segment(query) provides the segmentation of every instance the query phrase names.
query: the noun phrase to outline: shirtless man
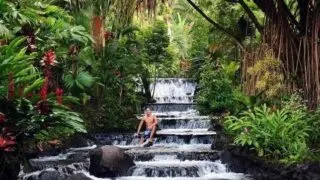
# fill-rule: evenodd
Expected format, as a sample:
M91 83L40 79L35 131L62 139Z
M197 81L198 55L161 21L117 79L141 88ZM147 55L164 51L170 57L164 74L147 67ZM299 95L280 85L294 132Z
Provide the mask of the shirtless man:
M146 129L142 137L141 136L140 144L143 144L146 138L147 140L149 145L152 145L154 136L155 135L156 127L156 126L158 122L156 116L153 115L149 107L145 111L145 115L141 120L136 134L134 135L137 136L138 136L142 127L143 123L147 124L146 125Z

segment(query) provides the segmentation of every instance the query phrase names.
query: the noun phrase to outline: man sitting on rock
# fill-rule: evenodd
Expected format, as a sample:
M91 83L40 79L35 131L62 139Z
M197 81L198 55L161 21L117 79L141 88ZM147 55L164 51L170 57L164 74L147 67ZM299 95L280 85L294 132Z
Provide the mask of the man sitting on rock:
M156 116L152 114L152 112L150 108L147 108L145 111L145 115L141 120L136 134L135 135L135 136L139 136L140 132L141 129L143 124L145 123L146 127L146 129L143 134L141 138L140 143L143 147L148 147L152 145L153 143L153 139L155 134L156 128L158 122ZM143 141L147 140L146 141L146 142Z

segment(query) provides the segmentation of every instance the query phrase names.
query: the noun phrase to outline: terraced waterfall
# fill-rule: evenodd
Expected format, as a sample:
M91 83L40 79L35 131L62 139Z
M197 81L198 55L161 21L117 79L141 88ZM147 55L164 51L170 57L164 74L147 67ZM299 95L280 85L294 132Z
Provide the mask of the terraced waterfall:
M159 129L153 146L145 148L140 147L138 143L139 139L134 138L132 134L98 134L94 137L102 144L112 144L127 149L127 153L133 157L136 165L125 177L119 177L116 179L130 179L134 180L145 179L223 179L234 179L243 180L249 178L243 174L230 172L227 165L220 163L220 152L210 148L215 138L215 133L212 128L210 116L200 116L198 112L195 108L194 100L193 99L196 85L192 80L186 79L171 78L169 79L157 79L155 86L151 85L150 90L155 88L154 97L157 102L149 105L158 118L159 122ZM100 179L90 175L87 171L88 164L88 160L75 162L70 163L70 159L84 155L92 147L72 149L68 152L57 157L46 157L32 160L35 167L40 166L33 174L24 175L22 179L27 179L31 177L39 176L44 173L43 168L54 170L61 172L68 173L83 172L88 178L95 179Z

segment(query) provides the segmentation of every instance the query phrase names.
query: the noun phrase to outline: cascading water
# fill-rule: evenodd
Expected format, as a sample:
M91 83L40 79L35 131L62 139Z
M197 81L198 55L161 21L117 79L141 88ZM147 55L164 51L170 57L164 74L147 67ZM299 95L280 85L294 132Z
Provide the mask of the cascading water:
M194 93L195 91L196 85L192 80L177 78L160 78L150 85L150 89L151 93L155 96L153 96L157 103L189 103L193 102Z
M127 153L133 157L136 165L126 177L118 177L117 179L130 180L167 179L225 179L223 180L232 179L243 180L249 178L243 174L230 172L225 164L222 164L219 160L219 152L211 149L211 145L214 140L215 132L211 130L211 119L206 116L200 116L194 105L193 98L196 85L191 79L171 78L161 78L150 86L151 92L155 89L154 97L157 102L149 105L158 118L159 124L159 128L153 146L146 148L141 147L138 143L139 139L133 137L132 134L97 134L96 139L102 144L112 144L127 149ZM85 169L77 168L79 170L89 178L94 179L102 179L91 176ZM59 156L55 159L68 159L68 156ZM73 155L74 150L68 153ZM48 165L47 168L53 168Z

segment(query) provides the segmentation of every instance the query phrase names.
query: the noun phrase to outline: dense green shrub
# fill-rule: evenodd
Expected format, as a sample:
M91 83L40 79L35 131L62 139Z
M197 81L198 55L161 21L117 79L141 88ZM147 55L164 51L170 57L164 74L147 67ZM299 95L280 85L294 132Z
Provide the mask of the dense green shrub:
M233 93L235 89L233 78L234 78L235 74L239 67L236 63L232 62L228 64L226 63L224 64L218 61L214 62L210 62L208 59L206 63L203 67L200 75L199 90L197 97L197 101L199 109L202 113L218 113L223 112L226 110L233 111L233 107L234 103Z
M309 138L310 148L319 148L320 146L320 113L320 109L318 108L317 110L313 112L309 112L308 115L308 121L309 125L311 128L311 130L309 134Z
M273 158L287 164L303 161L307 157L308 151L308 146L307 146L309 134L312 127L308 123L306 107L292 100L291 101L285 102L280 109L271 109L265 105L244 111L239 117L231 116L224 122L226 130L235 137L234 140L235 144L250 147L256 150L259 156L263 156Z

